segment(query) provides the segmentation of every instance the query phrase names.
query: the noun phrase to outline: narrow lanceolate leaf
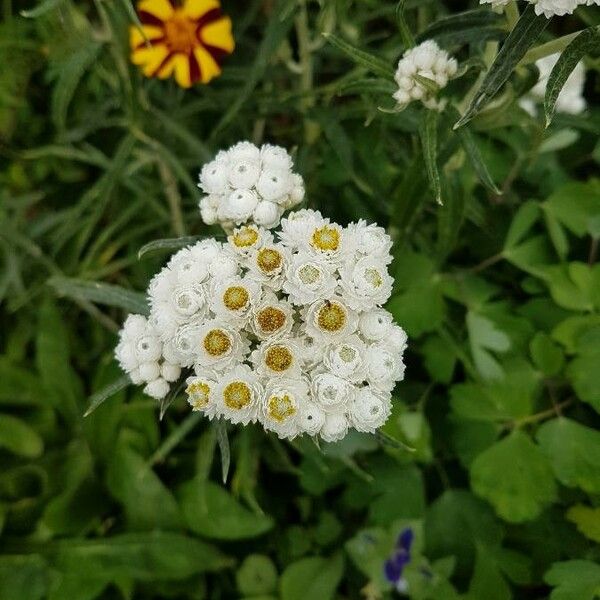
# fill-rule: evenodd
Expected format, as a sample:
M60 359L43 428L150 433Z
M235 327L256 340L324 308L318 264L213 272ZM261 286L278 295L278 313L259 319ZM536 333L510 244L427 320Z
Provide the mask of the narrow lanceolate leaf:
M366 68L372 72L385 78L393 80L394 76L394 71L388 63L380 58L374 55L355 47L332 33L323 33L328 42L346 54L357 64L362 67Z
M420 126L420 135L422 146L425 165L430 185L435 197L437 203L442 205L440 176L437 161L437 130L439 117L439 113L434 110L427 110L424 114Z
M194 243L206 236L185 236L185 237L162 239L152 241L142 246L138 252L138 259L140 259L147 254L162 251L178 250Z
M464 43L475 41L481 42L487 39L499 39L505 35L504 20L502 16L485 8L466 11L437 19L416 37L418 42L433 39L447 44Z
M50 11L55 9L64 4L66 0L45 0L37 5L36 7L29 10L23 10L20 12L21 16L28 18L35 18L43 15Z
M221 456L222 474L222 479L223 483L226 483L230 466L230 449L226 425L225 421L220 419L215 422L215 425L217 440Z
M407 49L411 48L415 46L415 40L409 27L406 21L404 13L405 9L406 0L400 0L397 5L396 12L396 16L400 33L402 40L404 48Z
M58 276L54 276L47 282L59 295L81 300L85 300L100 304L121 308L131 313L149 315L149 308L144 294L130 290L114 285Z
M482 158L478 147L470 131L466 128L462 128L459 132L460 139L467 156L471 164L482 184L483 184L496 194L499 195L502 193L493 180Z
M600 27L592 27L585 30L581 33L568 45L560 56L550 74L546 89L544 104L546 127L550 125L554 114L558 97L567 80L581 59L587 54L595 52L600 48Z
M110 398L129 385L131 381L128 375L124 375L92 395L89 400L89 406L84 414L84 418L88 416L93 412L105 401Z
M530 3L525 10L514 28L511 32L494 61L465 113L454 126L455 129L464 125L476 116L498 92L511 75L514 69L530 47L534 44L550 20L542 15L536 15L534 5Z

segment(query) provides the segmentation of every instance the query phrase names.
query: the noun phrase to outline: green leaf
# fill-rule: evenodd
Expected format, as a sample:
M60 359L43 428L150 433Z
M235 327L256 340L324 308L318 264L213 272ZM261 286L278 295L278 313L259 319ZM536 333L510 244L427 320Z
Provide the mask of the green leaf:
M564 485L568 487L579 487L589 494L600 494L600 433L592 429L567 418L561 417L544 423L537 432L536 438L541 449L549 459L556 478Z
M552 339L549 335L543 332L538 332L531 341L530 346L530 351L535 365L547 376L553 376L558 374L562 369L564 365L564 355L561 349Z
M250 596L256 596L262 594L269 594L275 591L277 583L277 571L275 566L271 559L267 556L259 554L251 554L246 557L236 572L236 580L238 591L242 594Z
M175 530L181 527L182 521L178 506L173 496L154 472L147 464L146 460L121 440L118 443L109 465L106 482L110 492L123 506L129 527L134 530L150 530L158 528Z
M430 187L438 204L442 205L440 176L437 161L437 133L439 118L439 113L434 110L428 110L423 113L419 130L425 165L429 181Z
M504 242L504 249L506 250L517 246L527 234L538 220L541 213L539 203L532 201L527 201L520 206L512 220Z
M89 405L83 416L86 417L96 410L101 404L131 384L131 380L128 375L123 375L100 390L92 395L89 399Z
M566 514L566 518L577 526L578 531L583 535L599 544L600 542L600 507L596 508L592 508L582 505L577 505L570 508Z
M399 0L399 1L396 7L396 18L402 41L402 44L405 50L409 49L415 46L415 39L409 27L404 14L405 10L406 0Z
M35 458L41 455L43 451L43 441L39 435L26 422L22 420L7 414L0 414L0 447L20 456L28 458Z
M49 570L45 560L37 554L26 554L22 555L0 555L0 597L9 600L41 600L46 597L46 593L50 578Z
M344 563L341 553L329 559L314 557L305 558L293 563L286 568L281 577L280 586L281 600L304 600L309 597L321 600L333 600L343 572Z
M329 43L343 52L347 55L359 66L363 67L372 72L382 77L393 81L394 77L394 71L390 65L385 61L378 57L365 51L355 47L334 34L330 33L324 33L325 38Z
M550 600L595 600L600 592L600 565L587 560L569 560L567 561L554 563L544 576L544 581L555 588L550 595Z
M225 484L227 480L231 461L231 457L228 434L226 424L224 420L218 419L214 425L216 432L216 437L219 448L221 458L222 478L223 483Z
M474 362L479 372L484 379L497 379L503 377L503 371L500 365L491 352L505 353L510 349L510 338L501 330L496 325L492 320L480 314L470 311L466 315L467 328L469 333L469 341Z
M487 548L478 545L477 548L475 564L472 577L466 597L466 600L479 600L483 598L487 600L512 600L512 596L511 591L498 566L493 558L490 554Z
M527 51L536 41L547 25L549 21L544 15L536 15L534 5L529 4L526 8L501 48L467 110L454 126L454 130L461 127L474 118L490 101L499 91L503 85L509 78L515 68Z
M21 16L28 18L36 18L45 14L60 7L67 1L65 0L43 0L34 8L28 10L24 10L20 11Z
M51 278L48 283L55 289L58 295L81 300L85 300L100 304L121 308L131 313L146 315L150 314L145 294L129 290L115 285L72 278L60 277L56 276Z
M185 483L179 488L178 497L181 508L188 526L191 530L205 537L223 540L232 540L252 538L262 535L273 527L274 523L270 516L258 515L245 508L239 503L222 487L209 481L196 478Z
M472 464L470 470L472 489L480 496L486 499L495 509L498 515L507 521L517 523L535 519L545 507L556 499L556 486L550 464L538 446L533 443L528 436L519 430L515 430L506 437L481 453Z
M578 237L590 235L593 220L600 218L600 185L596 180L586 183L573 181L563 185L552 193L541 206L546 213L554 217L572 233Z
M142 246L138 252L138 259L140 259L147 254L158 252L167 251L178 250L187 246L192 245L198 241L205 238L207 236L186 236L184 237L154 240Z
M564 49L549 75L545 93L544 104L544 109L547 128L550 124L555 113L556 103L560 93L567 80L579 62L585 55L596 51L600 46L600 30L596 27L590 27L582 32Z
M468 128L461 128L459 131L459 135L463 147L475 172L480 179L481 183L497 195L501 195L502 193L493 180L482 157L473 135Z

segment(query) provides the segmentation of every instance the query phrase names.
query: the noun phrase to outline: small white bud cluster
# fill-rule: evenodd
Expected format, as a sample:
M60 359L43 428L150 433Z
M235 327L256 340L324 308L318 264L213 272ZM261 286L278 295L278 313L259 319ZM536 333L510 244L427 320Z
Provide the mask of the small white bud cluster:
M418 76L429 80L438 90L444 88L452 77L456 75L458 68L457 60L450 57L448 53L440 48L435 41L428 40L413 48L407 50L399 61L395 75L395 79L399 89L393 95L399 107L403 108L413 101L420 101L428 108L437 110L443 107L443 103L438 100L435 93L418 80Z
M300 210L283 219L277 235L253 223L235 229L224 244L210 238L177 252L149 284L148 296L151 309L149 320L135 314L126 321L117 350L118 360L135 383L147 382L146 391L156 397L164 397L175 374L182 370L186 377L188 401L194 410L202 411L208 418L224 418L239 424L256 423L288 440L304 433L332 442L343 438L351 427L363 432L373 432L385 423L391 411L391 391L404 374L403 354L407 340L404 330L394 323L392 315L381 307L391 295L393 280L388 271L392 241L382 228L361 221L342 227L313 210Z
M121 367L130 377L135 385L146 384L143 392L152 397L158 399L163 398L169 391L169 383L177 380L180 376L181 370L179 365L171 363L163 358L163 344L157 332L143 315L129 315L126 320L119 334L119 341L115 351L115 355Z
M586 73L584 65L580 61L567 79L558 97L556 104L556 111L569 114L581 114L586 108L586 101L583 95L585 83ZM538 81L534 87L530 90L529 95L522 98L519 103L521 107L533 116L537 116L537 102L543 102L545 95L549 77L552 70L560 57L560 52L538 60L535 65L539 68L540 75Z
M240 142L227 150L219 152L214 160L204 166L200 174L199 186L206 195L201 200L199 205L202 218L205 223L211 225L219 222L225 229L251 221L268 229L277 226L284 211L298 205L304 199L304 184L301 176L293 171L292 158L284 148L266 144L260 148L249 142Z
M537 15L543 15L548 18L555 16L563 16L572 13L578 6L585 5L589 6L594 5L600 5L600 0L526 0L531 4L535 4L535 11ZM511 0L480 0L480 4L492 4L493 8L506 6Z

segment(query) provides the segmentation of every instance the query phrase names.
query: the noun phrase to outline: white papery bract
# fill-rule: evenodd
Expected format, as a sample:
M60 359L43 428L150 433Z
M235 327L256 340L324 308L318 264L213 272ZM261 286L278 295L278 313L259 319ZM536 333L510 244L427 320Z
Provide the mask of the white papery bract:
M531 4L535 4L535 11L537 15L543 15L548 18L555 16L562 16L573 13L576 8L581 5L600 5L600 0L526 0ZM480 0L480 4L490 4L494 7L505 7L511 0Z
M395 80L399 89L392 95L401 109L413 101L421 101L427 108L439 110L445 105L438 99L436 94L431 88L439 90L445 87L451 78L455 76L458 70L458 65L456 59L450 57L448 53L440 48L434 40L428 40L406 51L399 61L395 75ZM428 85L424 84L423 79L428 80Z
M267 228L275 227L279 222L284 211L295 206L304 199L304 184L301 176L293 172L293 162L288 152L283 148L266 144L260 148L249 142L240 142L226 151L219 152L216 158L202 168L199 178L199 186L206 195L200 201L199 206L202 219L208 225L219 223L229 229L236 225L252 222Z
M221 418L243 426L255 421L284 440L307 434L331 443L343 438L351 428L364 432L374 432L390 415L391 391L404 374L403 354L408 338L382 306L390 296L393 280L388 272L392 241L382 228L360 221L344 227L323 217L317 210L301 210L283 219L281 231L273 233L251 222L232 230L224 243L207 238L174 254L163 269L150 282L148 290L149 317L130 315L121 332L115 355L123 369L154 398L164 398L183 372L190 407L210 419ZM235 183L243 193L258 184L263 172L282 172L292 167L289 155L277 147L267 146L260 151L251 144L238 144L232 153L219 154L212 167L202 172L211 193Z

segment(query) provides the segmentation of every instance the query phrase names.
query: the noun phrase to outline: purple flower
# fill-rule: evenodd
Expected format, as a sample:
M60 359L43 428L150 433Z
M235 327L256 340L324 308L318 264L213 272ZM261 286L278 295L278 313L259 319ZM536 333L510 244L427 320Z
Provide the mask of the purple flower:
M405 592L407 588L407 583L403 576L403 571L405 566L410 563L411 559L410 551L414 537L414 531L410 528L405 528L400 534L397 540L395 550L388 560L384 564L384 574L386 579L395 586L398 591Z

